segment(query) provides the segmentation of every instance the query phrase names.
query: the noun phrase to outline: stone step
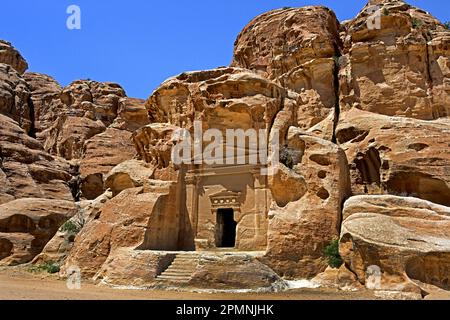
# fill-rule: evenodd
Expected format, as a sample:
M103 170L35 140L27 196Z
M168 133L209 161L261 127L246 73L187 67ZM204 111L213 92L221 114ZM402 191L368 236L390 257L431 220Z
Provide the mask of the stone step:
M170 266L156 278L159 281L176 282L181 283L185 283L189 282L198 265L199 257L197 254L178 254L175 258Z
M178 263L176 262L172 264L171 267L176 268L196 268L198 264L199 263Z
M180 276L159 276L157 279L157 280L161 281L165 281L182 282L188 282L192 279L190 277Z
M190 261L198 259L198 257L176 257L175 260L180 261Z
M168 271L168 270L176 272L192 272L196 270L196 268L195 266L191 267L186 267L180 266L182 267L174 267L176 266L169 268L163 271Z
M164 272L164 273L160 275L163 276L176 276L174 277L180 276L189 277L189 279L192 275L192 272L173 272L167 271L169 272Z

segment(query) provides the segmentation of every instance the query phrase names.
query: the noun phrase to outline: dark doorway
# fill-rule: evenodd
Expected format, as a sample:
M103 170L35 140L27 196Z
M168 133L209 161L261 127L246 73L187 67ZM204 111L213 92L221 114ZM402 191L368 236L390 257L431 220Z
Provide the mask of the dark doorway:
M220 248L234 248L236 244L236 231L237 223L234 219L234 209L219 209L217 213L217 229L216 242L216 246Z

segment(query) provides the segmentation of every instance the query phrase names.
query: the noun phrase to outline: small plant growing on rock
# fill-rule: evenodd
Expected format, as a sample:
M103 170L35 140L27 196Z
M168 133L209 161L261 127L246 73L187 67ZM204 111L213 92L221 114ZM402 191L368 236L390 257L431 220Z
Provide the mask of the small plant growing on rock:
M342 266L343 262L339 252L339 240L333 240L324 250L324 254L327 259L329 266L333 268L339 268Z
M65 232L74 234L78 234L79 233L81 229L78 225L73 222L69 220L65 223L64 224L60 229L61 232Z
M33 266L29 268L29 272L35 273L46 272L50 274L54 274L59 272L60 271L60 267L58 263L52 262L46 262L46 263L38 265Z
M450 21L448 21L444 23L444 27L448 30L450 30Z

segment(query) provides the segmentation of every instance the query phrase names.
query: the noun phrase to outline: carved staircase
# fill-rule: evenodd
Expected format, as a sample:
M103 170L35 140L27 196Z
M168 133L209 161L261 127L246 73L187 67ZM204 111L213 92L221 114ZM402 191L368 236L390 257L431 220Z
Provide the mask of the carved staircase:
M195 253L181 253L177 254L174 260L170 266L156 278L157 281L164 282L187 283L191 280L191 278L197 267L199 262L199 255Z

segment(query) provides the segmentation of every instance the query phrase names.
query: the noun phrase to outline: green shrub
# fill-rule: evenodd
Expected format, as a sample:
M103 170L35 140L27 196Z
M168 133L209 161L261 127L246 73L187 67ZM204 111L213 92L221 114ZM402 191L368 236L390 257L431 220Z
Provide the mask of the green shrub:
M333 268L338 268L342 266L343 262L339 252L339 240L333 240L324 250L324 254L327 259L329 266Z
M60 229L60 231L75 234L79 233L80 229L80 227L76 224L70 220L65 223L64 224Z
M58 263L50 262L46 262L46 263L38 265L32 266L29 268L29 272L38 273L42 272L46 272L50 274L54 274L59 272L60 271L60 267Z
M450 30L450 21L448 21L444 23L445 28L449 30Z

